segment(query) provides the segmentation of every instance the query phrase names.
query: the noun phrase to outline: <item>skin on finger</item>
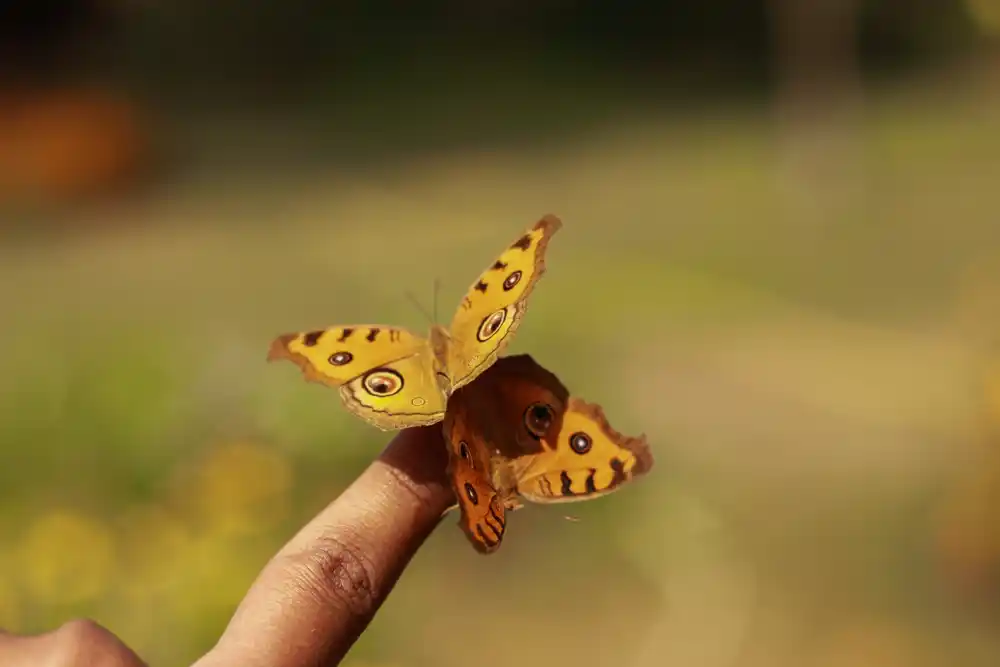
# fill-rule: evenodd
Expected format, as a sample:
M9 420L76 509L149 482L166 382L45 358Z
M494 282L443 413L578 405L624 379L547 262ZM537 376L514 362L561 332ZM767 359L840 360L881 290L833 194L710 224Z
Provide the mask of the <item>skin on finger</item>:
M218 644L192 667L297 667L338 664L373 617L412 556L436 526L446 508L455 502L445 475L447 457L439 425L401 431L373 464L331 504L303 528L265 567L242 602Z
M145 663L115 635L91 620L78 619L67 622L52 632L31 636L19 636L8 634L0 629L0 664L4 667L114 667L147 667Z
M26 667L31 664L37 664L39 660L38 652L44 648L41 636L21 636L10 634L0 628L0 665L15 667Z

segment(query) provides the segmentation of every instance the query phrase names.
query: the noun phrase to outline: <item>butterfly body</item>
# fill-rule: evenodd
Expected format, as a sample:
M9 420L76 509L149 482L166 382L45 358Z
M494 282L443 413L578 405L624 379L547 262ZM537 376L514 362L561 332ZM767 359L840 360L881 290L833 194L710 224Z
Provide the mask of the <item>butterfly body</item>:
M433 325L426 339L404 328L374 325L341 325L313 331L284 334L272 341L267 360L287 359L299 366L307 380L338 388L343 402L351 412L385 431L436 423L444 418L449 395L471 382L492 365L511 339L526 311L528 296L545 269L545 255L549 239L563 225L557 217L545 216L516 240L471 286L448 327Z
M506 511L519 508L522 500L544 504L582 501L611 493L626 483L650 471L654 460L644 436L628 437L612 429L601 407L570 395L558 378L525 354L501 358L474 383L451 395L444 421L445 439L449 449L449 475L461 512L460 526L478 552L489 554L499 548L506 529Z

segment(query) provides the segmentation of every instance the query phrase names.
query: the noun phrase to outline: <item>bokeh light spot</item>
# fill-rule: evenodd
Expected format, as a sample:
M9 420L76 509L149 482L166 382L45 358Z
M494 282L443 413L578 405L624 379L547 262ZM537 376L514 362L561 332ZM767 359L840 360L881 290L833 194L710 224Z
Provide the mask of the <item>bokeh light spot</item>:
M277 451L246 442L222 444L209 453L192 481L189 501L194 503L198 519L214 532L231 535L245 535L256 534L272 526L285 516L288 506L288 494L293 478L291 466Z
M20 546L20 570L25 588L43 604L73 604L94 599L105 589L115 568L115 548L113 536L107 527L92 519L66 510L57 510L38 519L28 530Z

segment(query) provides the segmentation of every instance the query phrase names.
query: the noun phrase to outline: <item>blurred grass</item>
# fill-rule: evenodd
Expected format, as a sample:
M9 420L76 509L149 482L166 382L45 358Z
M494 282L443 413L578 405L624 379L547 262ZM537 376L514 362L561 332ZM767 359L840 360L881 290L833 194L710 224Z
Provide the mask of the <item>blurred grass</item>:
M387 438L348 415L332 391L304 383L294 367L264 364L266 345L276 333L350 322L393 323L425 331L427 325L402 294L414 290L429 308L433 279L442 280L437 317L447 320L469 282L524 225L551 211L567 221L511 353L529 352L578 394L603 404L617 430L648 433L659 460L654 474L619 495L569 508L529 508L515 515L503 550L486 560L473 554L449 516L414 563L347 664L399 665L525 662L563 662L708 665L993 665L1000 647L983 614L954 593L935 553L935 516L943 494L982 455L984 345L997 326L999 207L995 194L1000 117L988 88L939 83L874 95L858 133L853 162L866 187L847 198L838 187L843 171L815 180L788 166L785 138L763 110L748 104L713 112L616 112L558 142L451 150L352 170L351 151L339 163L253 153L253 136L293 126L288 118L230 122L219 144L192 123L202 154L228 154L239 170L210 164L143 203L70 217L74 232L13 237L0 248L0 301L4 307L0 362L0 626L39 631L78 613L106 623L154 664L183 664L212 645L259 568L293 531L365 467ZM482 653L482 623L507 637ZM597 90L582 106L608 106Z

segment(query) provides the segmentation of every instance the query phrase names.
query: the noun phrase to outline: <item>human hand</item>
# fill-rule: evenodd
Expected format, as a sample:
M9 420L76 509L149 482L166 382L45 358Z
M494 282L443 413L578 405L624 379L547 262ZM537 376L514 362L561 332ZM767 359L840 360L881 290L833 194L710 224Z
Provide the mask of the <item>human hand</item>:
M439 426L405 429L394 438L380 456L337 498L299 532L266 565L246 595L216 646L194 663L193 667L305 667L337 665L372 619L405 567L455 498L445 477L446 455ZM50 633L25 638L0 632L0 665L7 667L144 667L145 663L112 633L91 621L72 621Z

